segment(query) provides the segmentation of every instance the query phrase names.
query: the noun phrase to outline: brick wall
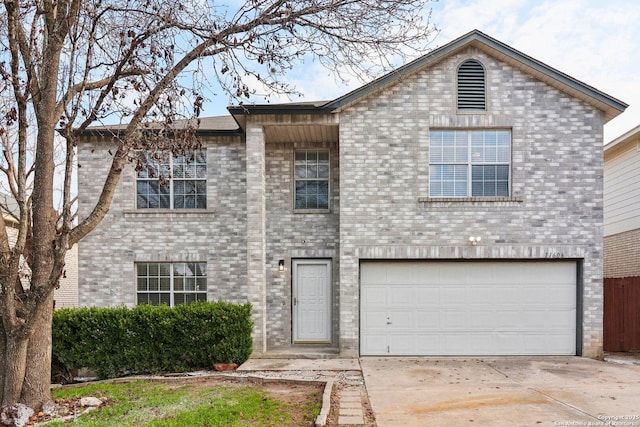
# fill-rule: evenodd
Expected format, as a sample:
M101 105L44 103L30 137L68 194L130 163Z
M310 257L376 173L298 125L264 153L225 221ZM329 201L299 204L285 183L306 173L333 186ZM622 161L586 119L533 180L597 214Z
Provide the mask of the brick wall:
M535 259L549 255L582 260L584 320L582 324L584 355L597 358L602 351L602 116L596 109L549 86L474 48L469 48L420 73L412 75L340 112L341 187L340 250L341 351L346 355L358 353L359 259L454 259L458 258ZM435 128L512 128L512 200L500 202L433 201L428 199L428 162L429 130ZM488 112L479 114L458 114L456 110L456 70L460 62L471 57L481 60L487 71ZM482 243L476 248L469 247L469 235L482 236Z
M88 236L80 242L80 306L102 306L135 305L135 278L134 263L138 261L207 261L209 299L222 299L234 302L253 302L256 352L265 351L262 334L266 334L268 349L291 344L291 260L297 258L326 258L334 261L333 337L338 337L338 258L339 166L337 144L280 144L268 143L265 150L266 202L264 263L255 263L253 279L248 278L247 233L246 151L243 141L207 140L208 208L206 212L154 212L135 209L135 174L130 166L125 170L107 218ZM296 149L315 149L330 149L331 157L331 214L293 214L293 154ZM108 163L108 149L103 142L94 141L80 144L81 176L80 204L81 217L86 216L95 196L101 188L101 181L93 177L104 177ZM286 260L286 272L279 272L276 265L280 259ZM250 234L256 236L257 248L261 247L260 229ZM254 197L253 203L259 205L263 197ZM261 189L252 189L249 194L257 195Z
M135 172L129 164L124 171L108 215L94 231L79 243L79 305L84 306L135 306L136 296L134 263L160 261L174 262L187 261L207 262L208 288L208 300L223 300L242 303L247 301L247 263L246 188L245 173L246 153L244 144L240 138L222 139L212 138L204 141L207 153L207 209L203 211L169 211L135 210ZM110 163L109 146L105 141L87 141L79 144L79 156L81 167L78 172L79 188L79 217L84 218L89 213L102 186L105 175Z
M297 258L324 258L332 260L333 266L332 324L333 328L332 335L337 342L339 321L338 278L339 264L338 260L339 198L339 160L337 143L267 143L266 165L267 223L267 341L269 347L285 346L290 344L292 339L291 298L292 285L291 280L291 260ZM293 177L294 153L296 149L328 149L330 153L330 193L330 213L293 213L294 188ZM285 272L279 272L277 266L280 259L285 260Z
M618 278L640 276L640 229L637 229L604 237L604 278Z

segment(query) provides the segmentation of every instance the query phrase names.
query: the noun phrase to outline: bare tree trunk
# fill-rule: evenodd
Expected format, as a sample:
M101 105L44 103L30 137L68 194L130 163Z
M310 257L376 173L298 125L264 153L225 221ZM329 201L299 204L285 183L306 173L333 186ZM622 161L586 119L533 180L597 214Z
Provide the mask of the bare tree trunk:
M20 399L20 402L34 409L40 409L44 404L52 400L50 391L52 339L51 337L52 325L53 299L53 292L51 292L44 305L38 314L33 325L34 329L29 341L26 356L26 371Z
M4 398L4 394L5 374L6 365L5 361L7 360L6 353L6 338L4 330L4 327L0 327L0 361L3 361L0 364L0 402L3 402ZM2 326L2 320L0 317L0 326Z
M4 362L5 368L5 374L3 386L3 398L0 406L9 405L19 401L25 374L28 339L21 335L17 337L13 336L6 336L5 358Z

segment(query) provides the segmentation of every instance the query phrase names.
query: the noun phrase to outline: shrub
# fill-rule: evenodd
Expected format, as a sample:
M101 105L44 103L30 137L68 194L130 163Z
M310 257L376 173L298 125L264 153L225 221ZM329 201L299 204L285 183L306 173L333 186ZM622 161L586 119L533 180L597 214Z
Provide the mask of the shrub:
M181 372L196 369L210 368L214 363L242 363L251 355L252 343L251 332L252 328L250 304L239 305L222 302L207 302L173 307L142 305L132 308L82 308L57 310L53 314L52 349L53 355L52 374L55 381L68 380L79 368L87 368L96 372L99 378L111 378L127 374L136 374L166 372Z

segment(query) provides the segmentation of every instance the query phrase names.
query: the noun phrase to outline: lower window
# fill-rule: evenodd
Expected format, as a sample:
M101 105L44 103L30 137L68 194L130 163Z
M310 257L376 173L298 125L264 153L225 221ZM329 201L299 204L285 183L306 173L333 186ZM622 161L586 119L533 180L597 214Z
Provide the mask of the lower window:
M136 263L137 281L137 304L159 305L164 304L172 306L207 300L207 288L206 263Z

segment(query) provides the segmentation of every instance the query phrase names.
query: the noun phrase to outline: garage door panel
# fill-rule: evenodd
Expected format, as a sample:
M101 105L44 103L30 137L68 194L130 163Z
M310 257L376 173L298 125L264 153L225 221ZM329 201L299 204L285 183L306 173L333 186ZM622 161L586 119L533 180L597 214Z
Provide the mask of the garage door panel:
M519 332L508 332L502 331L494 335L494 343L497 348L501 348L505 354L513 355L517 354L523 348L524 335Z
M449 331L464 330L467 324L466 317L466 312L460 309L458 310L440 310L441 316L441 329L444 331Z
M387 290L387 286L375 285L370 285L362 288L361 296L362 300L362 303L369 307L377 306L386 306Z
M392 288L388 288L387 300L387 304L391 306L396 306L405 307L410 306L414 304L414 287L410 286L403 285L399 285Z
M564 330L567 324L575 320L575 311L571 310L550 310L546 312L546 326L551 330Z
M548 294L549 290L544 286L540 286L535 288L529 286L527 287L522 287L518 288L519 299L520 298L528 304L535 305L533 304L542 305L554 302L553 296Z
M494 346L493 335L488 333L480 333L472 335L464 333L459 333L455 334L450 334L442 337L443 349L447 349L448 355L467 355L471 354L476 355L488 355Z
M413 329L414 321L414 311L405 311L389 310L387 315L388 329L395 330L409 330Z
M457 284L453 285L449 285L441 289L440 305L464 305L466 298L466 290L464 286Z
M523 335L522 341L524 350L527 354L536 355L546 355L549 347L552 347L567 351L572 351L574 346L570 344L572 340L575 344L575 336L571 336L566 334L556 334L549 332L542 334L536 334L532 333Z
M496 324L503 326L503 327L511 325L513 327L518 324L518 320L521 311L518 309L509 309L499 308L501 309L496 309L495 314L495 320Z
M388 267L383 263L369 263L366 270L362 269L360 274L361 278L361 283L365 283L369 285L382 284L387 284L389 280L387 276Z
M454 263L446 263L438 266L434 266L437 272L437 281L432 282L438 286L444 284L449 285L454 285L469 282L469 272L462 269L457 268Z
M440 290L437 286L432 286L422 285L424 286L415 287L414 298L414 303L418 306L439 306L440 296Z
M386 327L386 310L382 309L383 310L371 310L366 312L362 314L361 319L361 328L366 330L385 329Z
M467 289L466 300L469 304L484 305L490 304L494 302L493 294L486 285L479 285L475 286L472 286Z
M494 312L487 309L485 310L476 310L472 309L467 312L467 326L469 330L481 330L492 329L496 327L495 314Z
M544 282L547 283L561 284L565 283L569 281L575 281L576 276L575 267L573 270L564 268L565 264L563 263L547 263L543 272Z
M413 348L413 352L405 355L428 354L437 354L441 348L440 335L436 333L428 334L423 333L419 333L414 335Z
M399 355L408 355L412 354L415 350L413 341L414 335L410 333L398 333L389 337L388 341L389 347L394 349Z
M388 355L387 333L371 333L366 336L361 338L361 344L362 348L361 353L371 355Z
M576 262L466 262L387 262L363 263L361 269L361 355L574 355L576 347Z
M575 288L571 289L566 286L560 286L560 285L553 288L554 297L552 302L551 300L551 305L560 305L558 306L567 305L571 305L566 303L568 301L574 301L575 299L576 292Z
M416 332L422 331L426 331L437 330L441 328L440 321L440 316L438 310L429 310L417 309L415 312Z

